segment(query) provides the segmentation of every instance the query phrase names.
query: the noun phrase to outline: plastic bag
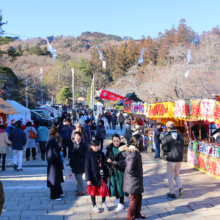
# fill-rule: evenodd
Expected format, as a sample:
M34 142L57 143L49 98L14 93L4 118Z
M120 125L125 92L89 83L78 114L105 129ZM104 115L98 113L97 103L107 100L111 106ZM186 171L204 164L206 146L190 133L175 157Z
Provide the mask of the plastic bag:
M74 181L74 175L71 170L71 167L66 167L65 170L65 181Z

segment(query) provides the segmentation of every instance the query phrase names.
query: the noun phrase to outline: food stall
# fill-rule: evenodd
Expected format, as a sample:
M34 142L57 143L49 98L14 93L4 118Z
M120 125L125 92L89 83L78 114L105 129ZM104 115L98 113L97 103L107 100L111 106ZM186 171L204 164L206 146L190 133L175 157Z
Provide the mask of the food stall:
M6 101L1 98L0 99L0 120L6 128L7 126L7 115L11 114L12 115L17 114L17 113Z
M214 142L210 139L200 140L196 140L193 132L191 132L191 127L199 121L203 121L204 127L206 127L208 135L210 134L208 126L214 122L219 128L220 116L220 102L213 99L203 99L201 100L179 100L175 102L175 107L174 116L185 121L184 124L188 134L190 140L188 146L187 161L188 165L220 180L220 157L219 153L220 149L220 143L218 143L220 139L218 137Z

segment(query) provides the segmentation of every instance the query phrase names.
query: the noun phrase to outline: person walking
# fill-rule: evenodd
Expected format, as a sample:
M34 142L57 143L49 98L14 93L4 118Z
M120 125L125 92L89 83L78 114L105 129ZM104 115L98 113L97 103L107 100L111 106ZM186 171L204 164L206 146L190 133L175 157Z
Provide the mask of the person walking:
M61 186L61 182L64 182L63 178L63 174L62 170L64 169L62 161L60 154L60 150L57 142L55 138L58 136L58 128L55 126L53 126L50 131L49 138L46 144L46 149L47 169L47 187L50 188L50 198L58 201L62 200L61 197L64 196L63 191Z
M72 150L69 164L72 169L72 173L74 173L77 188L76 192L78 193L75 195L80 196L85 195L85 190L84 183L82 177L82 176L85 171L85 157L88 150L88 145L82 141L82 133L80 132L75 132L75 139L73 143L73 148Z
M106 117L107 118L110 129L111 129L112 117L111 113L109 112L107 112Z
M102 119L104 122L104 126L107 131L109 125L108 122L107 118L106 118L104 114L102 117Z
M143 175L142 158L140 152L144 151L143 144L143 139L141 135L137 134L132 137L128 146L127 148L123 146L119 148L119 151L121 151L123 156L125 159L125 167L123 188L124 192L129 193L130 201L126 220L142 219L146 219L147 218L141 215L142 195L143 191L144 193L143 182Z
M167 176L169 184L169 188L170 192L167 196L167 197L172 199L176 199L175 186L174 179L179 189L179 197L182 197L184 194L184 189L182 188L181 181L179 176L179 172L181 167L181 163L183 159L183 152L184 140L182 135L178 133L175 129L174 123L171 121L166 122L166 127L168 132L169 133L164 136L162 146L163 151L167 154L166 160L167 162Z
M71 121L68 117L66 120L66 124L62 126L60 130L60 134L63 139L62 141L63 155L65 159L67 154L66 151L67 146L68 148L68 158L70 158L70 154L72 150L72 146L71 135L74 130L75 130L75 126L73 125L71 125Z
M102 152L103 148L103 143L106 138L106 131L104 126L104 122L105 121L101 120L100 119L99 124L96 128L97 134L98 136L99 134L100 140L97 141L100 141L101 147L100 149Z
M161 127L161 122L160 124L158 121L157 126L154 131L154 141L156 148L155 154L155 158L161 158L160 155L160 147L161 139L160 141Z
M115 113L116 112L114 112L111 119L112 121L112 127L114 131L117 124L117 117Z
M131 120L129 119L126 120L125 129L125 135L124 136L127 141L127 145L129 143L132 136L131 124Z
M87 135L87 139L86 142L88 145L89 147L92 140L91 127L91 123L90 119L88 119L85 121L84 130L85 131Z
M99 213L100 211L96 204L96 196L98 196L102 197L102 206L106 211L110 211L106 203L106 197L109 196L109 193L107 185L106 186L108 175L108 171L105 165L104 166L105 157L104 153L99 150L99 143L97 140L93 140L86 156L85 168L85 172L87 184L88 185L87 190L87 194L91 196L91 199L93 207L92 209L95 213Z
M34 139L30 137L30 133L31 131L34 132L35 135L37 135L37 131L35 129L32 125L32 123L33 122L29 121L26 123L26 127L24 131L25 131L27 140L26 145L26 161L29 161L30 155L30 149L32 149L32 154L33 160L34 160L38 159L36 157L36 146L35 139Z
M120 153L119 148L121 146L125 145L125 143L121 142L120 136L118 134L114 134L112 137L112 142L106 149L106 155L105 164L108 168L109 169L110 181L109 185L110 197L116 197L114 204L117 208L116 211L118 212L123 210L124 208L124 196L128 196L128 194L123 191L123 184L125 165L125 159L121 154L118 158L117 163L115 160L115 156L119 154Z
M87 135L84 129L84 127L83 129L80 123L78 123L74 126L76 126L76 129L72 132L71 137L72 142L74 142L75 138L75 132L81 132L82 134L82 142L85 143L86 143L87 139Z
M25 132L21 129L21 121L16 121L15 123L15 127L11 133L9 135L9 139L12 143L13 156L14 170L20 171L24 170L22 168L22 163L23 147L26 143L27 140ZM17 163L17 157L18 159L18 166Z
M123 113L121 112L119 116L120 129L122 130L123 129L124 119Z
M77 122L77 118L76 111L74 110L72 110L72 113L73 123Z
M38 135L38 139L41 153L41 158L44 162L45 161L46 145L47 141L49 137L49 131L47 127L45 126L45 122L41 122L40 125L40 126L37 131Z
M2 158L2 171L3 171L7 170L5 168L6 154L9 154L9 149L8 145L10 145L13 143L8 139L8 135L5 129L5 126L4 125L0 125L0 154Z
M102 121L102 115L100 113L97 120L97 124L98 126L101 119Z

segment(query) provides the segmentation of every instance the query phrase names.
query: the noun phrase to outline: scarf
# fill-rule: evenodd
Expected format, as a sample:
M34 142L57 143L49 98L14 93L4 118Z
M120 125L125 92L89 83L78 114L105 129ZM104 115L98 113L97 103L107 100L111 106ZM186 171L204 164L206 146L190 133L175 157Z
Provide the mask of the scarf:
M3 133L7 131L4 129L0 129L0 133Z
M131 145L130 144L129 148L135 149L135 150L139 152L139 151L135 146Z

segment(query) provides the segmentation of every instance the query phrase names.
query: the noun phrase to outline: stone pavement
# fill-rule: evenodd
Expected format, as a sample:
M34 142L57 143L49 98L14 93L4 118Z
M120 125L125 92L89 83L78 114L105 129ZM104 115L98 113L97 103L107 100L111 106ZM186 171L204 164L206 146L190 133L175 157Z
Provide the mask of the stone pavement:
M6 200L3 212L0 220L21 220L25 219L42 220L51 220L106 219L125 219L129 203L129 198L125 199L126 207L125 211L116 213L114 205L114 198L107 198L107 203L110 208L110 212L105 212L101 205L101 199L97 197L97 204L101 209L101 213L97 214L93 213L90 198L89 196L77 197L75 194L75 182L66 182L62 184L63 190L65 194L62 201L58 201L50 200L49 196L50 192L46 185L46 167L25 167L23 172L15 172L12 167L7 167L6 172L0 172L0 179L3 183ZM170 200L165 197L168 192L168 185L166 175L166 162L159 160L155 160L153 153L147 152L142 153L144 174L144 190L142 204L142 213L147 216L147 219L162 219L166 220L191 219L198 219L215 220L220 219L220 184L219 180L213 178L199 171L192 169L185 163L182 164L182 168L180 173L183 186L185 190L185 196L176 200ZM105 145L109 144L111 140L106 140ZM40 160L36 163L41 164Z

